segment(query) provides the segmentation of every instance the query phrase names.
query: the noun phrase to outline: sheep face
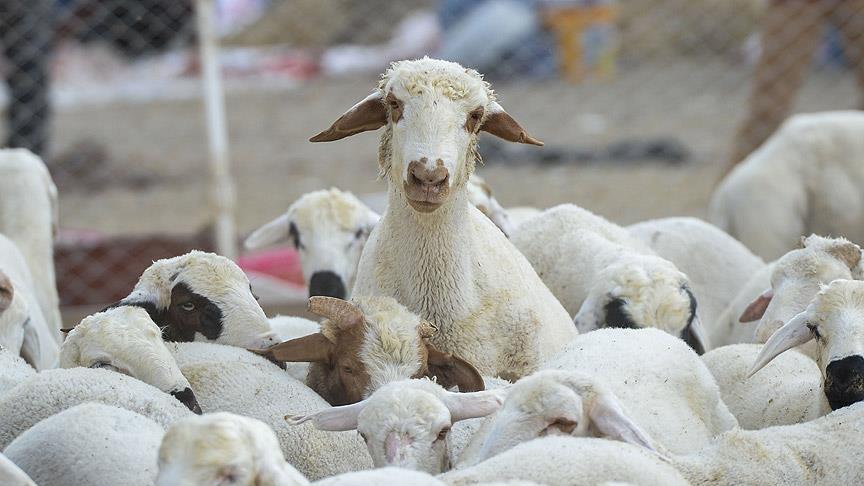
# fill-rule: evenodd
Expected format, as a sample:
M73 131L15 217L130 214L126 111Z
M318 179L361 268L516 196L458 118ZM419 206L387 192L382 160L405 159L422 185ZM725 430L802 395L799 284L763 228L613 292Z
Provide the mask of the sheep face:
M355 404L327 409L310 415L285 417L294 426L311 420L317 429L335 431L356 429L363 438L376 467L389 467L393 466L438 474L449 468L447 450L447 437L453 423L466 419L487 416L499 408L506 393L504 389L467 393L450 393L433 381L427 379L395 381L383 386L366 399Z
M10 278L0 269L0 346L10 350L17 354L21 349L24 337L24 327L29 320L29 311L27 303L20 293L15 292L15 288Z
M860 264L861 251L858 246L841 238L835 239L812 235L802 241L804 247L787 253L776 262L771 278L771 287L750 303L739 319L740 323L761 320L756 330L756 338L763 343L786 322L806 307L811 300L820 290L820 286L836 279L853 279Z
M277 362L310 362L306 384L333 405L356 403L386 383L411 377L434 376L445 386L458 386L461 391L483 390L483 380L472 365L457 357L439 351L426 341L434 332L434 328L390 297L357 297L353 303L327 297L310 297L310 311L328 318L322 324L321 332L288 341L258 352Z
M187 379L183 376L162 340L161 332L144 309L132 306L121 306L87 317L77 326L69 331L60 351L60 368L84 367L91 368L104 368L126 374L151 385L173 396L195 413L202 414L201 409Z
M573 372L554 370L544 370L522 379L512 386L502 407L492 418L476 459L481 461L505 451L521 443L543 436L562 435L585 437L606 437L639 445L653 450L652 441L644 431L627 416L614 394L586 375Z
M371 210L350 193L335 189L316 191L304 195L288 208L286 213L253 232L245 242L246 248L259 248L283 241L290 241L299 254L305 281L309 289L309 296L321 295L345 299L353 285L359 259L367 239L379 218L378 214Z
M163 337L170 341L207 341L245 347L260 348L277 342L265 315L252 292L248 278L234 262L222 256L198 251L193 251L184 255L155 262L144 272L130 295L122 300L117 305L134 305L146 309L155 323L162 329Z
M689 289L687 277L666 260L652 256L641 256L637 259L614 264L603 270L573 321L581 333L604 327L625 328L637 328L654 327L681 338L700 355L709 347L697 315L697 300Z
M159 452L157 486L230 485L284 485L289 486L310 484L301 474L285 462L276 436L268 426L257 420L228 413L216 413L181 420L174 423L165 434Z
M419 213L433 212L449 200L454 189L463 189L474 167L478 131L483 130L510 141L539 145L543 144L529 136L521 126L501 108L489 86L478 73L451 62L424 58L416 60L394 62L384 74L377 90L343 114L330 128L311 138L313 142L336 140L365 131L386 127L379 149L379 162L382 173L388 176L391 188L399 192L404 202Z
M782 352L812 340L816 343L816 360L823 373L825 394L833 410L864 400L864 282L855 280L835 280L821 290L806 309L792 318L773 334L764 345L750 374L755 373Z

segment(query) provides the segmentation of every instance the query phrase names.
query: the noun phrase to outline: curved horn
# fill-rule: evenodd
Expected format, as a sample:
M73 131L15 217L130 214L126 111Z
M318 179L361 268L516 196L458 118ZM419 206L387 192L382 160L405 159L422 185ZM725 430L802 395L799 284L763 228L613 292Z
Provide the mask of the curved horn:
M312 313L330 319L339 329L357 325L364 323L364 317L362 311L353 303L337 298L325 296L314 296L309 298L307 310Z
M360 412L366 407L367 399L353 404L327 408L312 414L300 415L287 415L283 418L291 425L298 425L310 421L312 421L314 427L320 430L333 431L343 431L352 430L357 428L357 419Z
M761 369L777 356L786 351L797 346L807 342L814 337L808 327L808 312L805 310L795 316L773 334L763 346L754 364L748 373L747 379Z

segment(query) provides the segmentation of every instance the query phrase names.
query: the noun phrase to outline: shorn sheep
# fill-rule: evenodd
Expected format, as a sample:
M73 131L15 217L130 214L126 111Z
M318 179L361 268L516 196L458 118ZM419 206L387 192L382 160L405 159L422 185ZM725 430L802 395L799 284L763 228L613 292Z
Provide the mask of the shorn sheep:
M61 348L60 367L65 368L81 367L106 369L134 377L171 395L197 414L202 412L188 381L183 375L162 340L160 329L155 325L145 310L134 306L120 306L86 317L69 333Z
M58 227L58 194L57 189L43 161L37 156L25 149L0 149L0 232L15 242L25 259L32 275L37 301L55 341L59 344L62 325L55 276L53 243Z
M87 485L92 486L143 486L152 485L157 473L156 461L158 449L164 434L164 427L139 414L123 409L96 403L85 403L65 410L36 424L17 438L5 448L4 453L35 481L41 486Z
M816 361L823 375L825 394L832 409L845 407L864 399L864 316L864 282L853 280L835 280L821 290L806 309L790 319L767 340L750 372L751 376L782 353L811 340L816 342Z
M156 261L143 272L138 282L130 294L115 305L139 306L147 310L154 322L160 327L166 340L173 341L206 341L251 348L263 348L277 342L269 322L252 292L248 278L234 262L219 255L198 251L193 251L184 255Z
M861 158L864 153L864 111L839 111L796 115L788 119L777 132L733 170L719 185L712 198L710 212L713 222L746 245L758 255L768 260L777 258L795 247L800 236L811 233L840 235L858 243L864 243L864 169Z
M37 298L36 287L26 261L15 243L0 234L0 345L21 356L34 367L41 370L55 367L57 363L59 346L54 336L55 332L43 314Z
M671 262L688 277L689 285L699 304L699 314L712 348L737 342L738 335L720 324L719 317L753 275L764 267L765 263L742 244L715 226L696 218L676 217L644 221L627 227L628 231L639 239L659 256Z
M770 336L786 322L807 307L813 297L817 294L821 287L836 279L862 279L862 253L860 247L843 238L827 238L815 235L802 239L802 248L791 251L773 263L770 275L770 286L754 297L741 314L738 320L745 322L760 321L754 332L757 342L766 342ZM811 344L802 348L809 355L815 358L815 347Z
M344 299L349 297L355 280L357 265L366 240L379 219L379 215L366 206L351 193L332 188L305 194L293 203L285 213L254 231L244 242L247 249L257 249L287 241L297 250L310 296L322 295Z
M563 204L549 209L525 222L513 238L513 243L526 256L540 276L574 319L579 331L584 332L603 327L658 328L683 339L700 354L709 347L697 314L697 301L690 289L687 277L673 263L658 256L623 228L578 206Z
M393 63L383 76L378 88L337 119L330 128L311 138L313 142L334 141L369 130L385 128L379 147L379 173L388 180L388 207L369 239L361 257L353 295L389 295L440 329L430 340L435 346L475 364L483 375L516 378L529 374L576 334L570 318L524 258L486 217L469 203L466 186L477 159L477 135L482 130L510 141L539 145L496 101L492 90L477 72L447 61L426 58Z
M316 296L309 299L309 311L327 318L321 325L321 332L284 342L258 353L278 362L311 362L305 383L334 406L357 402L388 382L412 377L427 376L434 377L445 387L458 387L460 391L478 391L484 388L483 379L472 364L455 355L442 352L429 342L438 331L433 324L423 320L390 297L358 297L349 302L329 297Z

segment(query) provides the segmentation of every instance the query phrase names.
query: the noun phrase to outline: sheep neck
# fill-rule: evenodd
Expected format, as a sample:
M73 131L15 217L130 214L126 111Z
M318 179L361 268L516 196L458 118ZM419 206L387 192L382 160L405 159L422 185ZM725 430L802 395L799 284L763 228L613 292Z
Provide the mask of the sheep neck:
M411 310L436 323L439 327L446 326L470 309L471 289L477 285L475 278L476 259L472 252L477 247L474 243L475 236L468 213L470 209L465 186L454 187L449 200L432 213L419 213L410 207L401 192L391 186L388 197L389 201L382 227L387 229L383 238L385 254L404 277L402 285L397 288L395 298Z

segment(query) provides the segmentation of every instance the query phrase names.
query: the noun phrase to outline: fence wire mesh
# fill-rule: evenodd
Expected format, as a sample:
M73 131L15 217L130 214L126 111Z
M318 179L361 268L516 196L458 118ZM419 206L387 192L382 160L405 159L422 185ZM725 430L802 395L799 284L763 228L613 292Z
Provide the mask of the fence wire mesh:
M504 205L546 206L573 201L623 223L656 216L679 214L702 216L714 183L728 167L754 149L792 112L861 108L864 79L864 0L405 0L216 0L235 185L238 193L237 223L244 233L275 216L306 191L335 186L368 196L383 191L383 183L376 180L376 136L368 135L317 147L305 141L368 92L390 60L427 55L452 59L485 73L508 111L548 145L538 151L505 146L487 138L480 143L485 165L480 170ZM64 305L103 304L126 294L148 262L196 248L213 249L206 140L193 3L189 0L0 0L4 121L2 134L7 146L28 147L43 156L60 190L61 225L56 254L60 294Z

